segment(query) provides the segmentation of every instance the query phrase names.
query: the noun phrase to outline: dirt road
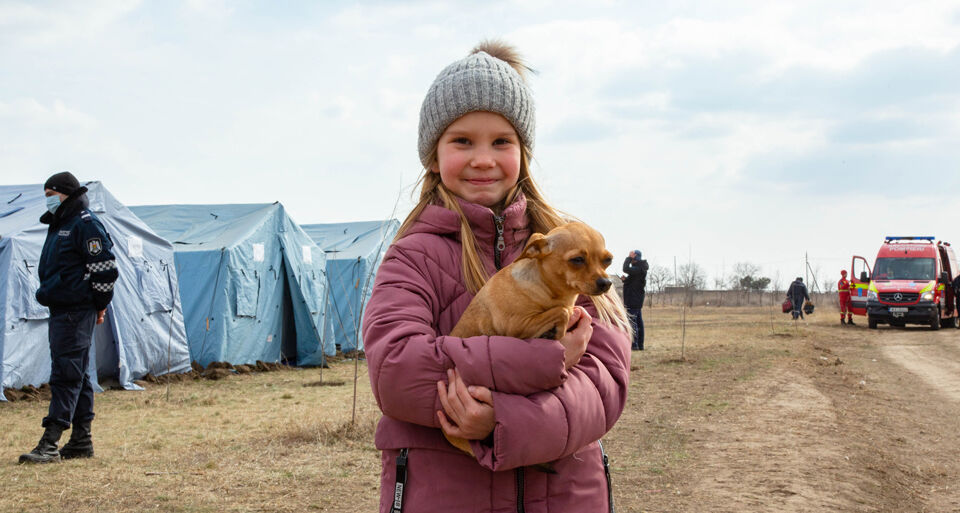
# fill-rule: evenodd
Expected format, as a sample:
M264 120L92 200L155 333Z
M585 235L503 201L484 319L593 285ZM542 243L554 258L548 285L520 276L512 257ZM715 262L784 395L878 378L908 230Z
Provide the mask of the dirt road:
M814 512L827 511L875 512L896 511L960 512L960 330L891 329L869 330L862 326L844 327L832 324L833 315L812 318L795 330L778 316L767 323L757 319L756 311L727 315L727 333L688 326L685 361L664 357L677 354L675 319L668 315L651 330L661 343L636 359L636 390L630 405L642 411L640 423L626 418L610 436L622 444L638 435L641 461L645 447L655 454L671 452L675 455L652 466L620 469L621 479L638 488L621 494L622 511ZM713 324L709 318L700 320L705 325Z

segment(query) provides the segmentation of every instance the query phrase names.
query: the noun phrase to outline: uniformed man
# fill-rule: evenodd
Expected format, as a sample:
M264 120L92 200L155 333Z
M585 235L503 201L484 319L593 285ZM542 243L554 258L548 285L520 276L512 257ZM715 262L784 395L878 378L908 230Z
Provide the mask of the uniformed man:
M95 324L102 324L106 308L112 298L114 283L118 277L116 262L111 250L113 243L98 218L88 210L87 191L70 172L61 172L50 177L44 185L47 209L39 221L49 225L38 268L40 286L36 293L37 302L50 308L48 331L52 365L50 380L51 398L48 415L42 421L44 432L37 446L30 452L20 456L19 463L49 463L72 458L93 457L91 423L94 417L94 392L87 370ZM69 441L58 452L58 443L62 433L73 425Z
M842 325L845 324L854 325L852 317L851 282L847 278L847 270L841 270L841 278L838 282L838 294L841 314L840 319Z

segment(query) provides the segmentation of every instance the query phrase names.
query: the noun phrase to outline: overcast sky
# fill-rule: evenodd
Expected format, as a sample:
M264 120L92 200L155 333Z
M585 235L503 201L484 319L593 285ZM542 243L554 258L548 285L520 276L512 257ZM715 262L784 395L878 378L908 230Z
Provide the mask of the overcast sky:
M125 204L282 202L298 223L318 223L403 217L411 206L411 188L420 173L416 145L419 104L437 72L485 38L499 37L515 45L538 74L530 80L538 109L534 174L554 205L600 228L618 260L637 247L651 263L671 267L692 257L713 279L742 260L758 264L769 277L802 275L805 252L825 276L834 279L855 252L873 259L885 234L920 234L960 242L960 1L770 2L596 2L588 9L585 2L413 2L39 1L0 0L0 183L42 183L53 171L70 170L82 180L100 180Z

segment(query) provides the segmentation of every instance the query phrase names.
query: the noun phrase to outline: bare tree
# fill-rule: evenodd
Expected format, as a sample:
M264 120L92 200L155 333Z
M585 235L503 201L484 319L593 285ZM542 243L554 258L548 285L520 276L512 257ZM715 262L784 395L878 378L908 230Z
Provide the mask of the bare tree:
M782 279L779 269L775 274L772 283L772 290L776 295L780 295L784 291Z
M705 270L700 265L694 262L690 262L679 267L679 281L678 285L686 289L695 291L704 289L707 283Z
M705 289L707 283L706 274L703 268L698 264L694 262L690 262L679 267L679 274L678 278L680 282L678 285L684 288L686 299L686 303L692 307L693 292Z
M760 268L755 264L748 262L739 262L734 265L733 270L729 278L730 288L740 292L739 297L740 305L744 299L750 305L750 294L756 287L755 279L759 276Z
M658 295L663 292L666 286L668 285L673 274L667 267L660 265L654 265L649 270L647 276L649 285L653 287L654 291L658 293Z
M714 278L714 285L715 289L719 292L718 306L722 306L723 302L723 293L726 288L727 282L727 277L721 274Z
M758 266L749 262L739 262L734 265L732 273L730 275L730 280L731 288L737 290L746 290L750 288L743 283L744 278L759 276L760 268Z

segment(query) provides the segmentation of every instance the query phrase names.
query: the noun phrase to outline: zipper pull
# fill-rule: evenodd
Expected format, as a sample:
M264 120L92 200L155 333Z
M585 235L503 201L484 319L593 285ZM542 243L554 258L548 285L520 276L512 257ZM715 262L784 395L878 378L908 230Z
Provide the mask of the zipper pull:
M497 234L496 246L498 251L503 251L505 248L505 242L503 237L504 229L503 225L504 217L494 215L494 218Z
M494 220L497 233L497 238L495 243L494 260L495 266L498 270L502 268L501 257L501 253L505 248L505 242L503 236L503 230L504 232L503 223L504 217L494 214Z

